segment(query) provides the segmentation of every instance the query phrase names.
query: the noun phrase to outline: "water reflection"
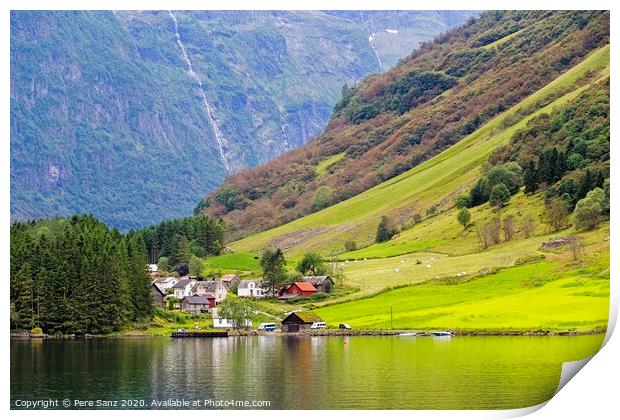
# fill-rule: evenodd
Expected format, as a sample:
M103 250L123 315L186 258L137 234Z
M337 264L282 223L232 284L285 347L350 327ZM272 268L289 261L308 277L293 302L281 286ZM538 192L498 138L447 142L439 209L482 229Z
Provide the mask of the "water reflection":
M592 354L600 347L603 336L563 337L461 337L449 339L435 339L431 337L293 337L262 336L210 339L128 338L80 340L11 341L11 400L44 398L129 399L165 400L169 398L206 399L270 400L273 408L317 409L322 408L392 408L445 409L474 408L513 408L539 404L552 395L558 383L562 362L579 359Z

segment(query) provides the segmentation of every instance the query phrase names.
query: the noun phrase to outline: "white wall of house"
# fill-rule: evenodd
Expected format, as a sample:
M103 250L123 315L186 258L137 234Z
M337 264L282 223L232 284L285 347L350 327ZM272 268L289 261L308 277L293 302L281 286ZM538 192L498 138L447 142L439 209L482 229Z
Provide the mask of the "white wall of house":
M228 292L228 288L222 282L218 282L215 293L216 300L216 304L218 304L225 300Z
M242 297L261 298L265 297L267 295L267 291L261 287L254 281L249 281L246 287L239 287L237 292L238 296Z
M195 280L191 280L184 288L178 288L174 289L174 293L175 297L181 299L186 296L191 296L191 290L195 284Z
M216 328L234 328L234 324L232 320L227 319L218 317L217 310L218 309L214 308L210 311L212 311L213 321L213 327ZM252 327L252 322L250 319L246 319L244 323L245 328L246 327Z

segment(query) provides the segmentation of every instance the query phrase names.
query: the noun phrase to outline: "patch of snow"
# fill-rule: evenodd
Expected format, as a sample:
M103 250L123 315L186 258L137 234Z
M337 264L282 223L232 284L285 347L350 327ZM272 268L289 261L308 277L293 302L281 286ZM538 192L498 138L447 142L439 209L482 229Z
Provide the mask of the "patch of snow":
M396 29L386 29L386 32L392 34L397 34L399 31Z
M58 166L54 165L49 165L48 168L48 178L50 182L54 182L58 180L60 176L60 169Z

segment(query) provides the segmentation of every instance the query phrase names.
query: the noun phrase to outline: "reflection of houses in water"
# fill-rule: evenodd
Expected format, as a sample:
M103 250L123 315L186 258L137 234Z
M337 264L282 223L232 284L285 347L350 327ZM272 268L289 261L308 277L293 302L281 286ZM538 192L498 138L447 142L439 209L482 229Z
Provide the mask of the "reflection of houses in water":
M152 352L151 373L151 397L162 400L170 398L207 399L270 400L275 407L277 395L280 391L279 386L274 386L273 374L276 357L276 343L278 336L265 337L241 337L162 340L162 348Z
M215 379L222 366L227 366L230 362L227 358L229 342L228 338L212 338L208 339L162 339L162 348L152 352L151 371L151 386L152 398L163 400L170 398L180 398L197 399L214 398L215 386Z

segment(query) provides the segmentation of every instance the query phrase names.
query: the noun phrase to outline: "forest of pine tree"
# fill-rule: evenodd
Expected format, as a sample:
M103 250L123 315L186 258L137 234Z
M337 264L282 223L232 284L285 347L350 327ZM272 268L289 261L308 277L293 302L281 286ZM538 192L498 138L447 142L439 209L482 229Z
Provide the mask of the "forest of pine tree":
M215 255L219 254L224 243L224 235L225 227L222 220L217 221L205 216L194 216L166 221L143 229L137 232L143 237L148 253L149 263L156 263L160 258L165 257L172 268L180 264L188 264L192 255L202 258L207 255Z
M147 262L146 247L142 236L138 234L123 235L117 230L112 230L90 215L24 223L18 222L12 224L10 235L10 274L11 328L26 330L40 328L47 333L105 334L116 331L131 322L147 320L152 317L151 283L145 269Z

